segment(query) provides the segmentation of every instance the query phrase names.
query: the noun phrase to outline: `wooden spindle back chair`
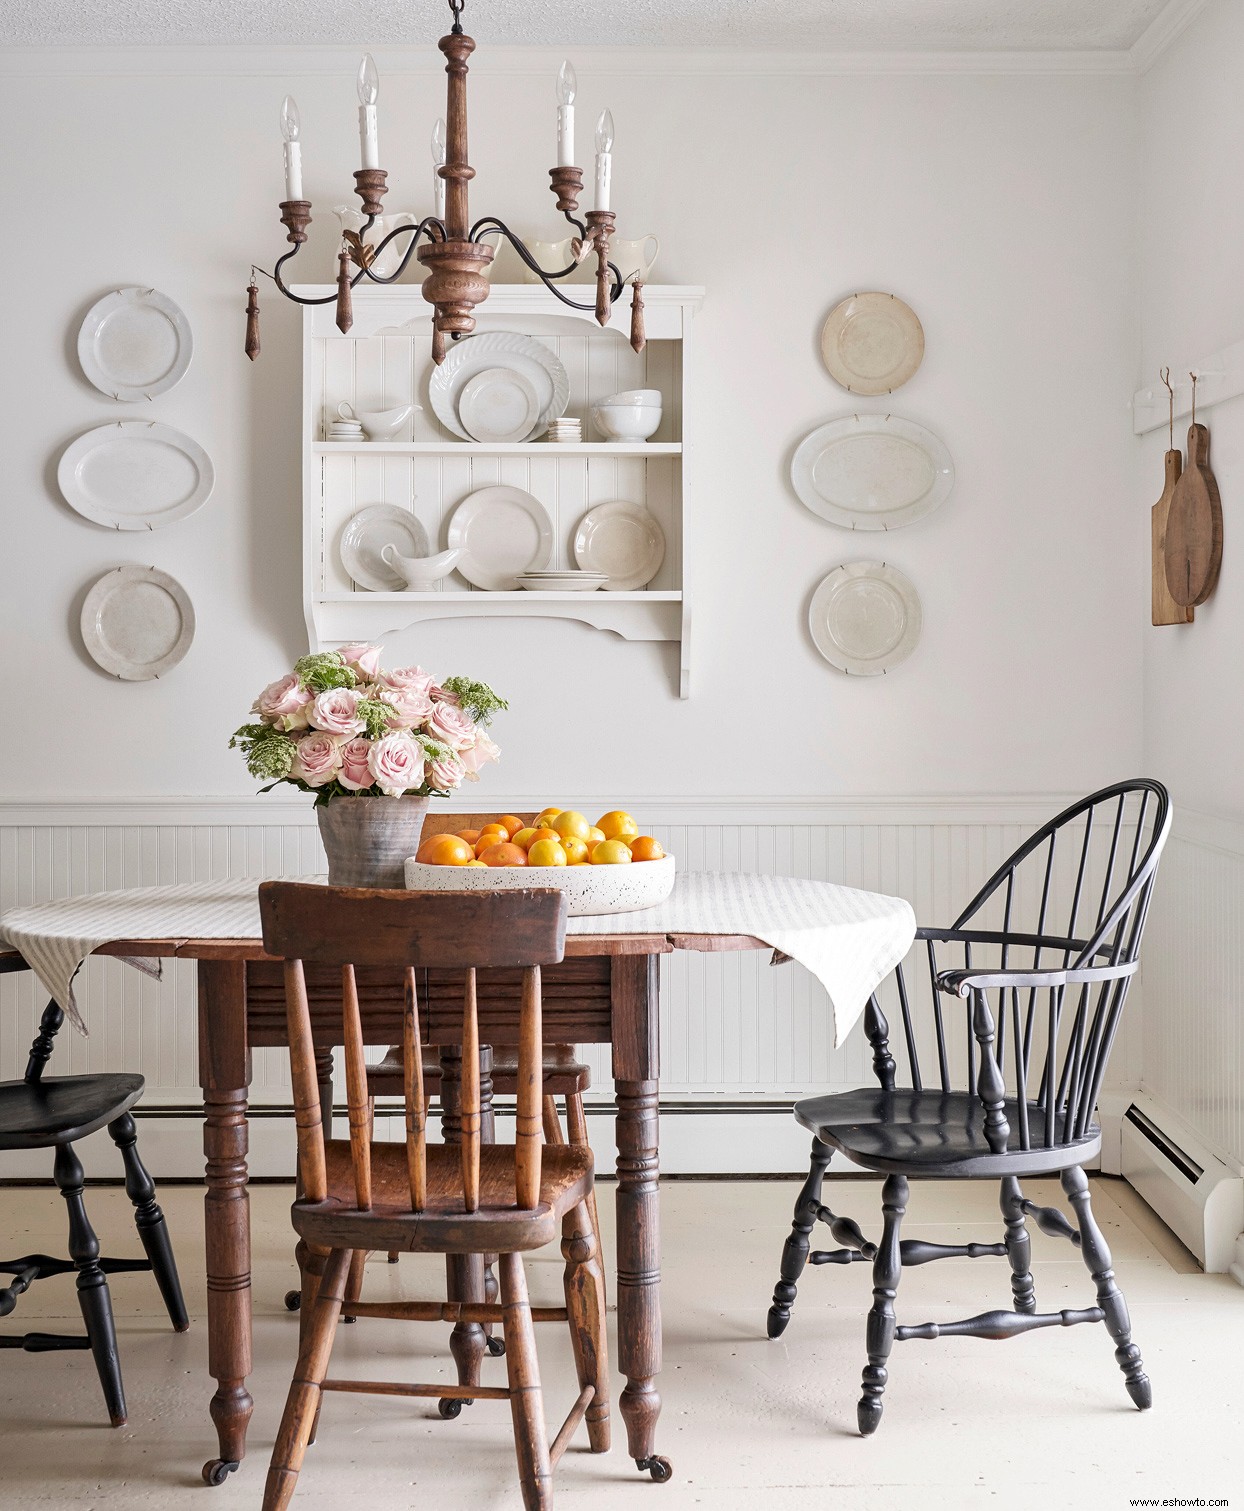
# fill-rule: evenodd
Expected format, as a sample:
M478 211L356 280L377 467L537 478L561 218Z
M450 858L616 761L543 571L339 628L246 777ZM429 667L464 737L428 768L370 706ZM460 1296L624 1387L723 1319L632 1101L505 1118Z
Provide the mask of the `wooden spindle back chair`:
M342 1389L445 1398L510 1400L525 1504L531 1509L551 1505L551 1468L585 1415L594 1452L608 1447L607 1367L599 1257L586 1203L594 1178L590 1151L574 1146L543 1147L541 968L563 956L566 914L565 896L555 889L452 894L350 889L272 882L259 888L265 951L283 957L301 1189L293 1208L293 1225L305 1243L328 1253L312 1313L305 1321L299 1359L269 1473L264 1511L288 1505L324 1390ZM504 1324L509 1388L336 1381L325 1378L332 1341L343 1307L350 1316ZM500 1256L501 1302L367 1303L345 1300L351 1257L369 1249ZM561 1231L567 1264L563 1318L569 1322L580 1385L579 1398L551 1447L545 1434L532 1327L521 1254L551 1241ZM482 1144L476 970L523 969L515 1143ZM356 967L389 967L404 977L403 1048L406 1137L403 1145L373 1142ZM452 1146L428 1143L420 1011L421 979L428 970L462 972L460 1142ZM349 1139L333 1140L325 1132L304 968L311 964L340 971Z
M1105 1321L1131 1396L1142 1409L1152 1401L1150 1387L1090 1204L1083 1166L1099 1154L1102 1136L1093 1116L1138 959L1157 869L1171 824L1170 798L1159 782L1143 779L1115 784L1077 802L1039 829L999 867L948 929L920 928L913 954L870 1001L863 1018L878 1088L808 1099L796 1106L796 1118L813 1133L812 1166L796 1207L767 1324L771 1338L785 1331L804 1264L874 1262L875 1289L859 1427L866 1434L878 1426L892 1341L955 1334L1006 1338L1037 1327ZM1010 1258L1013 1309L946 1324L898 1327L892 1305L902 1266L953 1256ZM1002 1243L947 1246L898 1239L911 1178L999 1178L1006 1234ZM1098 1306L1037 1315L1026 1224L1029 1215L1041 1230L1076 1242L1096 1282ZM887 1177L883 1193L884 1233L880 1246L867 1242L857 1225L821 1204L822 1180L835 1150ZM1023 1197L1019 1178L1057 1173L1079 1219L1078 1229L1057 1208L1039 1207ZM810 1254L810 1232L822 1220L842 1247ZM891 1042L892 1018L901 1025L901 1042Z

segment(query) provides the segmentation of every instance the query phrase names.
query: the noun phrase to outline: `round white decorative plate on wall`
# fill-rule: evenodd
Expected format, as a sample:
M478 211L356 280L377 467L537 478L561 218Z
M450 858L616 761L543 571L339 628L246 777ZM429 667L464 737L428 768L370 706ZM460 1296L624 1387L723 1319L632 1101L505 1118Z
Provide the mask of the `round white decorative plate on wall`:
M889 393L906 383L920 367L924 352L924 333L917 315L906 303L893 294L864 291L842 301L830 312L822 332L822 354L826 367L835 381L852 393L873 396Z
M903 573L881 561L867 560L844 563L829 573L816 588L809 609L809 628L817 649L829 663L849 675L866 676L883 674L909 657L918 642L922 625L921 602L913 585Z
M183 659L196 633L194 609L183 587L171 576L153 567L124 565L107 572L92 585L83 604L80 622L85 649L102 669L123 680L139 681L159 678Z
M168 425L146 420L125 420L98 427L75 439L63 454L58 465L58 484L65 499L80 516L117 530L153 530L185 518L208 501L214 486L214 468L205 451L190 437Z
M850 415L818 427L798 446L791 463L791 481L797 496L811 511L828 522L851 530L878 531L900 528L936 510L951 493L955 477L953 461L944 443L926 428L896 415Z
M78 357L86 378L100 391L122 402L151 398L172 388L185 375L193 354L193 339L189 322L178 304L155 289L134 287L118 290L99 300L86 315L78 335Z

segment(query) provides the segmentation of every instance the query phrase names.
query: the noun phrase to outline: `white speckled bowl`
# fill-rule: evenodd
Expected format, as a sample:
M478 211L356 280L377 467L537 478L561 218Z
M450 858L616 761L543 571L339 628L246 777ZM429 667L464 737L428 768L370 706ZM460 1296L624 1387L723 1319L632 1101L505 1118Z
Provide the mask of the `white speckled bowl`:
M476 891L555 886L566 892L570 916L600 915L641 910L659 904L671 894L675 878L675 859L668 855L660 860L627 864L566 867L524 866L487 868L426 865L410 857L405 864L406 889L428 891Z

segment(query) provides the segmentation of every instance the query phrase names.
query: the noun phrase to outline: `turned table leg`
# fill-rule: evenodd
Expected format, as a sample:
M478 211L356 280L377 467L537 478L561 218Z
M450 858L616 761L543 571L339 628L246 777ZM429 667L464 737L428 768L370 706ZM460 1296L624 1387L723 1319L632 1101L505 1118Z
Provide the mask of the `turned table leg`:
M240 961L202 961L198 964L200 1078L205 1101L204 1149L206 1158L205 1236L208 1319L208 1369L218 1384L209 1409L218 1434L219 1456L203 1465L203 1478L210 1484L220 1484L242 1461L253 1400L245 1385L252 1368L250 1245L250 1224L246 1157L248 1149L247 1098L250 1070L245 1011L245 964Z
M658 1046L658 957L616 955L612 960L613 1064L617 1105L617 1294L619 1366L627 1381L617 1405L626 1427L629 1455L658 1482L670 1479L670 1462L653 1451L661 1400L654 1381L662 1365L662 1332L660 1308Z

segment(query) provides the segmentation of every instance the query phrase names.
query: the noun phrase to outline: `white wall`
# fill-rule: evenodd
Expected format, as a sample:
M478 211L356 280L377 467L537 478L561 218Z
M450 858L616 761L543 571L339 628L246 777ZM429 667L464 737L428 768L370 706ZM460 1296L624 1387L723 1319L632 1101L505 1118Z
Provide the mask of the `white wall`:
M515 704L497 732L506 756L490 792L800 794L1031 792L1080 789L1135 769L1140 759L1138 573L1125 394L1133 377L1131 238L1134 81L1119 76L863 76L672 73L663 57L582 60L581 137L604 102L618 121L615 192L623 234L657 230L664 244L659 279L706 284L696 384L702 414L693 698L677 702L666 652L563 623L445 622L408 642L429 666L484 675ZM251 258L270 260L283 247L278 109L287 88L299 97L316 228L301 276L329 274L331 214L355 167L353 56L255 51L234 55L10 56L0 94L1 182L13 262L3 306L7 361L0 376L9 516L0 611L7 654L30 677L37 748L0 777L17 797L244 793L253 785L224 741L256 690L304 649L298 573L297 312L263 289L263 356L253 368L241 356L243 291ZM940 514L887 539L853 540L802 509L785 481L789 453L802 434L828 416L890 405L944 436L959 468L956 492ZM65 442L92 425L145 410L194 434L217 463L217 494L196 517L149 537L115 535L78 519L56 495L54 463ZM536 234L556 234L547 181L555 56L490 53L484 41L471 80L476 213L493 209ZM74 625L85 586L120 561L153 562L180 577L197 605L199 628L192 654L165 682L118 686L85 660ZM102 399L78 375L71 342L83 312L107 288L137 281L167 290L189 313L198 343L192 372L175 391L141 410ZM876 552L908 572L925 600L925 639L912 661L884 680L847 680L819 661L803 626L811 588L837 561ZM896 290L925 322L928 355L919 376L891 401L854 401L834 387L818 360L818 327L835 300L859 286ZM382 52L381 152L392 171L391 209L422 202L428 182L427 134L443 103L440 74L394 72ZM27 221L15 206L56 205Z

